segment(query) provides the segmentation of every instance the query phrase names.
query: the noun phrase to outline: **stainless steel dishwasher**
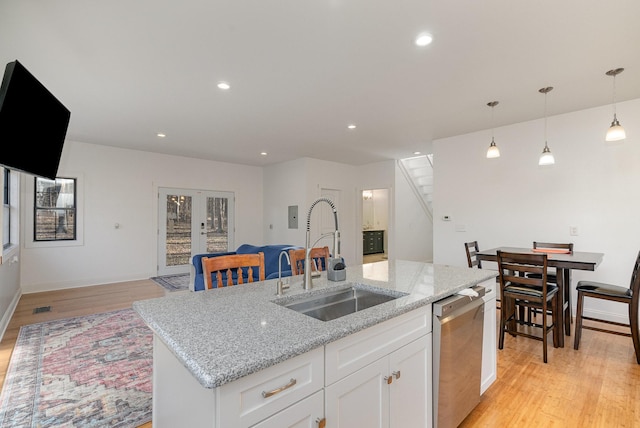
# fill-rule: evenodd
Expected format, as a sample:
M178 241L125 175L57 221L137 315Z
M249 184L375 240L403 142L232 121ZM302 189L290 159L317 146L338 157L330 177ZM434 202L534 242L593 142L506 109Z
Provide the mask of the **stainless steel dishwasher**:
M484 287L476 286L463 291L473 295L468 290L476 291L477 296L457 294L433 303L433 404L434 428L453 428L458 426L480 401L484 313Z

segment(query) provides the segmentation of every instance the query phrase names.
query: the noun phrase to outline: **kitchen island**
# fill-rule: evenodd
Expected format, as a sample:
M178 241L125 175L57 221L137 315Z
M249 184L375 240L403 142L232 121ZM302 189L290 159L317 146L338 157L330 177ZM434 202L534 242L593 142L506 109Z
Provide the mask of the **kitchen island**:
M422 394L416 394L423 404L416 418L430 427L431 331L431 303L482 282L495 284L495 272L406 261L385 261L366 265L348 267L346 282L327 282L325 274L314 280L314 288L308 292L302 289L302 277L291 277L290 289L281 297L275 295L277 279L202 292L173 293L161 298L135 302L134 308L154 332L153 425L157 428L179 424L183 426L235 427L246 426L319 426L326 417L328 426L339 426L331 420L363 416L362 408L357 408L352 415L333 414L342 399L365 406L376 420L383 419L383 426L400 426L393 423L395 413L386 403L393 392L373 384L373 397L381 401L380 409L370 402L371 397L348 396L339 392L340 388L358 391L358 376L375 365L388 385L402 385L399 379L419 380L420 376L393 374L392 362L396 352L416 350L408 356L418 362L423 378L418 384ZM331 288L348 288L353 284L378 290L398 298L330 321L322 321L282 306L302 295L320 294ZM369 378L364 376L364 387Z

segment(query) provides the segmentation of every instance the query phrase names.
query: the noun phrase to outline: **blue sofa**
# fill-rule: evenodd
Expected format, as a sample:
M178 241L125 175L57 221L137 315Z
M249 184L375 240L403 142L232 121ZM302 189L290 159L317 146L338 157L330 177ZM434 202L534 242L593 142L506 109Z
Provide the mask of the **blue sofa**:
M282 244L272 245L257 246L249 244L242 244L234 252L223 252L204 254L199 254L191 257L190 264L190 291L200 291L205 289L202 265L201 261L203 257L215 257L224 255L241 254L247 254L263 252L265 261L265 278L270 279L277 278L279 272L278 265L281 252L291 249L297 249L302 247ZM291 267L286 257L282 257L282 277L291 276ZM213 286L217 287L215 278L213 278Z

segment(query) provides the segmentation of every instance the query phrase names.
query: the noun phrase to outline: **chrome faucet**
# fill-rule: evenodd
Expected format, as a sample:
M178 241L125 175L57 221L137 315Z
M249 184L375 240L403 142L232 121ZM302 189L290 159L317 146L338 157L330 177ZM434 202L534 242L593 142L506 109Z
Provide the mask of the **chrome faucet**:
M278 278L276 294L279 296L283 295L283 290L287 288L288 288L288 284L284 284L282 280L282 255L284 254L289 264L291 263L289 255L287 250L282 250L279 255Z
M334 204L329 198L321 197L314 201L311 205L307 214L306 233L304 268L303 286L304 290L308 290L312 289L311 262L310 254L312 246L310 241L310 221L313 208L320 202L325 202L329 204L333 211L335 223L335 230L333 233L334 238L333 249L333 258L339 258L340 246L339 238L341 237L338 228L338 224L337 211ZM323 234L318 240L325 236Z

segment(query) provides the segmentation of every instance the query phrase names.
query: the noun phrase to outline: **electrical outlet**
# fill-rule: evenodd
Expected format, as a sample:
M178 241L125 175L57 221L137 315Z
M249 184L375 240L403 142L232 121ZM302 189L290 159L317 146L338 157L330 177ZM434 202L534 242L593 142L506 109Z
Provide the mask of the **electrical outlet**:
M579 235L578 231L578 227L576 226L570 226L570 236L577 236Z

